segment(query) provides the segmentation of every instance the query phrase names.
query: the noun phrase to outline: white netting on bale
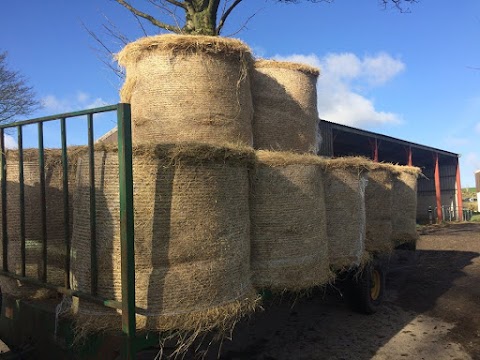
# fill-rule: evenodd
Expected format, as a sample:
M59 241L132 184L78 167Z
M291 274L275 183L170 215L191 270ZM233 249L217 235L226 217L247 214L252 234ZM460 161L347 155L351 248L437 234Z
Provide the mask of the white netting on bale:
M121 101L132 104L132 140L137 144L152 142L160 143L197 142L213 144L222 144L226 142L252 145L252 126L253 110L249 75L253 61L249 48L239 40L218 37L183 35L161 35L143 38L127 45L118 55L118 63L126 68L126 80L121 92Z
M65 278L65 264L66 256L64 214L63 200L64 196L62 157L61 150L55 149L45 149L45 189L47 252L47 283L63 287ZM36 279L41 279L43 270L42 258L43 246L43 238L39 158L38 149L23 149L23 156L25 232L26 276ZM20 275L22 270L21 251L21 222L20 199L19 166L19 154L17 150L9 150L6 154L7 192L7 224L8 250L8 267L10 271ZM54 292L39 288L2 277L2 290L12 295L24 298L39 298L53 295ZM85 150L80 147L72 147L67 150L69 164L68 168L69 228L69 235L71 234L73 210L73 196L77 159Z
M298 291L327 283L330 279L324 203L324 195L321 166L322 161L319 157L281 152L258 151L256 167L252 175L251 196L252 243L252 269L254 286L279 291Z
M317 153L321 138L318 131L319 118L317 108L317 95L316 86L319 70L310 66L301 64L269 60L260 60L255 62L255 67L252 77L252 93L255 111L253 123L254 147L258 149Z
M365 197L366 219L366 234L365 247L368 252L381 253L389 253L393 251L394 245L391 240L392 228L393 177L393 166L386 164L375 164L375 167L370 170L368 174L368 185L366 188Z
M250 281L250 227L248 197L248 169L253 161L253 152L244 149L188 145L169 146L165 145L148 146L144 145L133 149L133 160L135 223L136 306L141 310L137 317L137 328L155 330L206 330L228 326L242 315L254 309L257 299ZM118 165L118 150L113 147L97 147L95 158L98 273L98 296L121 301L120 236ZM89 174L88 159L82 159L79 165L77 186L74 198L74 231L72 239L72 282L75 289L90 292L90 277ZM73 309L79 332L121 329L121 316L114 310L94 305L82 300L77 300Z
M395 170L393 190L392 219L392 232L391 237L395 245L416 241L418 237L416 229L417 199L417 179L421 172L420 168L408 166L395 166Z
M336 270L345 270L360 265L364 259L365 249L366 216L365 209L365 190L368 182L367 178L371 163L368 159L356 157L346 157L326 160L324 177L325 191L325 202L330 265Z

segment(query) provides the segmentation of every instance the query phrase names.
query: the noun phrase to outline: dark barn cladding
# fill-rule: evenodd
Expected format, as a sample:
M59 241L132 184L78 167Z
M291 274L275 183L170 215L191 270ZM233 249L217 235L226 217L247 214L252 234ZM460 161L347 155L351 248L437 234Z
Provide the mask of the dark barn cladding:
M426 223L430 221L453 220L463 220L463 207L461 193L460 176L459 155L451 152L415 143L372 132L321 120L319 129L322 137L322 143L318 154L329 157L354 156L363 156L379 162L385 162L403 165L413 165L421 168L424 174L418 178L417 207L417 222Z

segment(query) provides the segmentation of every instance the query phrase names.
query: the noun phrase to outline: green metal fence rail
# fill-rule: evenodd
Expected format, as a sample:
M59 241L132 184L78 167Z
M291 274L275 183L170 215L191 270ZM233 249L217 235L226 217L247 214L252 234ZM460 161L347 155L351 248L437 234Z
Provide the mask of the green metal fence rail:
M1 174L2 233L3 267L0 274L35 285L55 290L64 295L77 297L109 307L122 310L122 326L125 337L125 346L121 356L126 359L134 359L139 344L136 340L135 275L134 237L133 185L132 162L131 113L129 104L120 104L38 118L0 126ZM118 139L120 216L121 238L122 302L98 297L97 287L98 273L96 243L96 215L94 160L94 138L93 121L96 114L117 111ZM91 292L87 293L71 289L70 278L70 230L68 186L67 125L67 120L86 115L88 127L88 141L90 200L91 274ZM49 285L47 275L47 257L48 239L46 207L44 132L44 122L60 121L60 125L63 175L63 203L64 223L64 235L66 255L64 287ZM38 125L39 178L40 188L41 210L39 215L41 219L42 259L42 268L38 279L26 277L25 210L23 155L23 127L32 124ZM5 151L5 130L17 128L19 176L20 239L21 243L21 269L19 274L9 271L8 256L7 171Z

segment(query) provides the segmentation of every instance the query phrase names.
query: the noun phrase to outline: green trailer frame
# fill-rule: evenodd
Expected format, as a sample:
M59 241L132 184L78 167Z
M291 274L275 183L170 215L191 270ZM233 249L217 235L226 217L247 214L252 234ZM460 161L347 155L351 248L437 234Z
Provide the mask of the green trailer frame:
M76 297L121 310L122 314L122 330L124 338L121 356L125 359L135 359L137 351L152 343L152 335L140 336L136 331L135 286L134 220L131 125L131 109L129 104L119 103L119 104L74 112L60 114L7 124L0 126L1 176L2 232L3 266L0 274L27 283L55 290L60 294ZM118 137L119 181L121 239L121 266L122 302L98 297L97 286L98 274L96 244L96 219L94 157L94 116L105 112L116 112L117 116ZM88 145L90 173L90 201L91 275L91 292L87 293L73 290L70 283L70 230L68 186L67 127L67 120L86 115L88 126ZM46 223L45 174L44 123L60 121L63 177L64 239L66 254L64 287L57 287L48 283L47 274L47 258L48 236ZM39 178L40 189L42 230L41 234L42 244L42 268L38 279L26 277L25 266L26 259L25 234L25 210L23 156L23 127L36 124L38 128ZM19 274L11 271L8 265L8 234L6 225L8 221L7 206L7 170L5 152L5 132L16 127L19 159L19 192L21 259L21 270Z

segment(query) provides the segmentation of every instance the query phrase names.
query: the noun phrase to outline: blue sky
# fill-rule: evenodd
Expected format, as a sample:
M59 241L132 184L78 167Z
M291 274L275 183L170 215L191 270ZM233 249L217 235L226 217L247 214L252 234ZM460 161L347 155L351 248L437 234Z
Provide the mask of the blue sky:
M410 6L411 12L402 14L392 8L383 9L377 0L337 0L331 3L284 5L262 0L244 0L229 20L223 34L240 38L250 45L257 56L306 62L320 67L322 73L318 83L320 117L334 122L338 122L443 149L461 154L462 186L474 186L473 172L480 167L480 91L480 0L423 0ZM131 41L143 35L133 17L113 0L46 0L3 1L0 14L0 50L8 50L10 66L26 75L45 107L34 116L44 115L119 102L118 91L122 82L98 59L97 45L82 26L82 22L99 34L106 15ZM105 115L98 119L96 127L98 135L114 126L114 119ZM74 125L71 132L71 142L80 142L86 138L85 126ZM52 147L58 126L52 125L46 128ZM27 143L36 140L35 129L26 130ZM122 46L105 39L116 51ZM256 15L242 29L245 22L252 14ZM133 0L133 4L142 4L143 0ZM150 33L156 31L147 27Z

